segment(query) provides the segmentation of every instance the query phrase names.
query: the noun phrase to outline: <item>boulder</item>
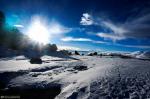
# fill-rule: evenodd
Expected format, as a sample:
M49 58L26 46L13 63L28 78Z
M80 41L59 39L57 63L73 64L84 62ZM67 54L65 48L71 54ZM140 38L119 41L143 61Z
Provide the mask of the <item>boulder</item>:
M75 55L80 55L78 51L75 51Z
M42 59L38 58L31 58L30 61L31 64L42 64Z
M88 53L88 56L93 56L93 53Z
M72 52L68 52L68 55L72 55Z
M93 55L98 55L98 53L96 52L94 52Z

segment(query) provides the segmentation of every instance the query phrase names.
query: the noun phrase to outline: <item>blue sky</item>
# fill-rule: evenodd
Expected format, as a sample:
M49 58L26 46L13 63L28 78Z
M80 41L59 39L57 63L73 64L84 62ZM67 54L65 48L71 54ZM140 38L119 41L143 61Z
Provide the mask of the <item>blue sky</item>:
M42 24L44 24L47 29L48 27L49 39L49 43L55 43L61 48L81 50L89 50L112 51L129 51L146 50L150 50L150 0L0 0L0 9L4 12L6 16L6 20L9 25L13 25L20 29L21 32L28 35L28 30L31 26L33 18L38 17Z

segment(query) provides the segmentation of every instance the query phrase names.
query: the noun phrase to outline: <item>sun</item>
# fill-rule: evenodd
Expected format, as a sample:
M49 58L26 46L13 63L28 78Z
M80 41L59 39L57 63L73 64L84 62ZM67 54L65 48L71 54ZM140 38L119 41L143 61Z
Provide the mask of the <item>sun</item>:
M30 25L27 33L30 38L35 41L39 43L47 44L49 41L49 35L48 30L45 24L38 18L34 18L32 22L31 21L31 25Z

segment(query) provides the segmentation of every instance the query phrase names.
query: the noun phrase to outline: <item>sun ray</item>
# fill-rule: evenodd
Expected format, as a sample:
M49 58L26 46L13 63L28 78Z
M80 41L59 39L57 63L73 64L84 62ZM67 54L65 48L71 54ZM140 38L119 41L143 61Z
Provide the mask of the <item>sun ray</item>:
M30 38L35 41L40 43L47 44L49 41L49 36L50 36L48 32L48 30L46 26L39 18L35 17L31 23L31 25L30 25L27 33Z

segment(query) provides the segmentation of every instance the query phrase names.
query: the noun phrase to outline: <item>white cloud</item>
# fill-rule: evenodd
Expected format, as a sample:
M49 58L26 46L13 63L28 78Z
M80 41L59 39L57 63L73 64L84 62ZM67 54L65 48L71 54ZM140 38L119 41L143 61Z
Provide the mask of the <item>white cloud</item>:
M87 13L83 13L82 17L81 18L80 24L83 25L92 25L93 23L92 16L91 15Z
M96 35L103 38L108 39L112 39L113 41L125 39L125 38L126 37L115 34L111 33L97 33Z
M79 41L84 42L88 41L94 43L104 44L111 45L111 43L103 41L96 41L91 39L85 38L80 38L66 37L67 38L62 38L61 40L66 42L73 41ZM147 49L150 48L150 46L148 45L125 45L116 43L115 45L118 46L128 47L135 48ZM99 36L112 39L115 40L117 40L124 39L124 37L120 37L116 36L106 33L99 33L98 32ZM60 46L60 49L73 50L82 50L80 48L68 46Z
M93 41L95 40L91 41L94 43L105 44L110 44L108 42L100 41Z
M111 22L103 21L101 25L103 25L101 26L112 31L112 33L111 34L115 36L117 37L115 38L119 38L121 39L115 39L118 40L122 40L121 38L124 37L123 39L129 38L140 39L149 39L150 37L150 25L146 23L149 21L148 18L149 17L150 19L150 15L148 16L149 15L141 17L140 17L136 19L134 19L131 21L126 22L121 24L115 24ZM113 36L112 39L114 38Z
M98 26L103 29L105 30L103 31L109 31L108 33L99 35L101 37L108 39L116 40L120 40L129 38L136 39L149 39L150 37L150 24L148 23L150 20L150 15L149 13L142 15L137 16L135 17L129 16L129 20L128 18L127 21L123 23L114 22L108 19L105 19L101 17L93 16L89 15L88 13L84 13L82 17L81 18L80 24L83 25L93 25Z
M124 25L116 24L118 25L111 23L113 22L107 21L105 21L101 19L102 20L97 20L100 18L96 19L93 19L93 17L87 13L84 13L82 17L81 18L80 24L83 25L96 25L101 27L112 31L113 32L107 33L97 33L96 35L103 38L108 39L110 39L114 41L119 40L125 39L126 37L125 38L124 33L128 32L128 30L124 27L122 26ZM101 41L100 42L101 44Z
M66 38L62 38L61 40L66 42L71 41L93 41L91 39L85 38L78 38L68 37L64 37Z
M70 37L67 37L60 39L65 42L76 41L85 42L89 42L103 44L110 44L107 42L101 41L97 41L87 38L76 38Z
M19 24L15 24L14 26L18 28L24 28L24 26Z
M122 25L116 25L110 22L104 21L102 21L100 25L104 28L111 30L112 31L107 33L101 32L97 33L96 35L105 39L109 39L114 41L126 39L126 36L125 38L124 33L128 32L127 28L126 30Z
M126 32L127 32L127 30L120 26L114 24L110 22L104 21L101 23L106 27L104 28L108 28L112 30L113 32L113 33L121 35L122 34Z
M81 48L70 46L62 46L58 45L58 49L61 50L81 50Z
M66 28L68 27L63 26L60 24L56 22L52 22L49 26L49 33L54 34L60 34L67 33L71 31L73 30L70 28Z

